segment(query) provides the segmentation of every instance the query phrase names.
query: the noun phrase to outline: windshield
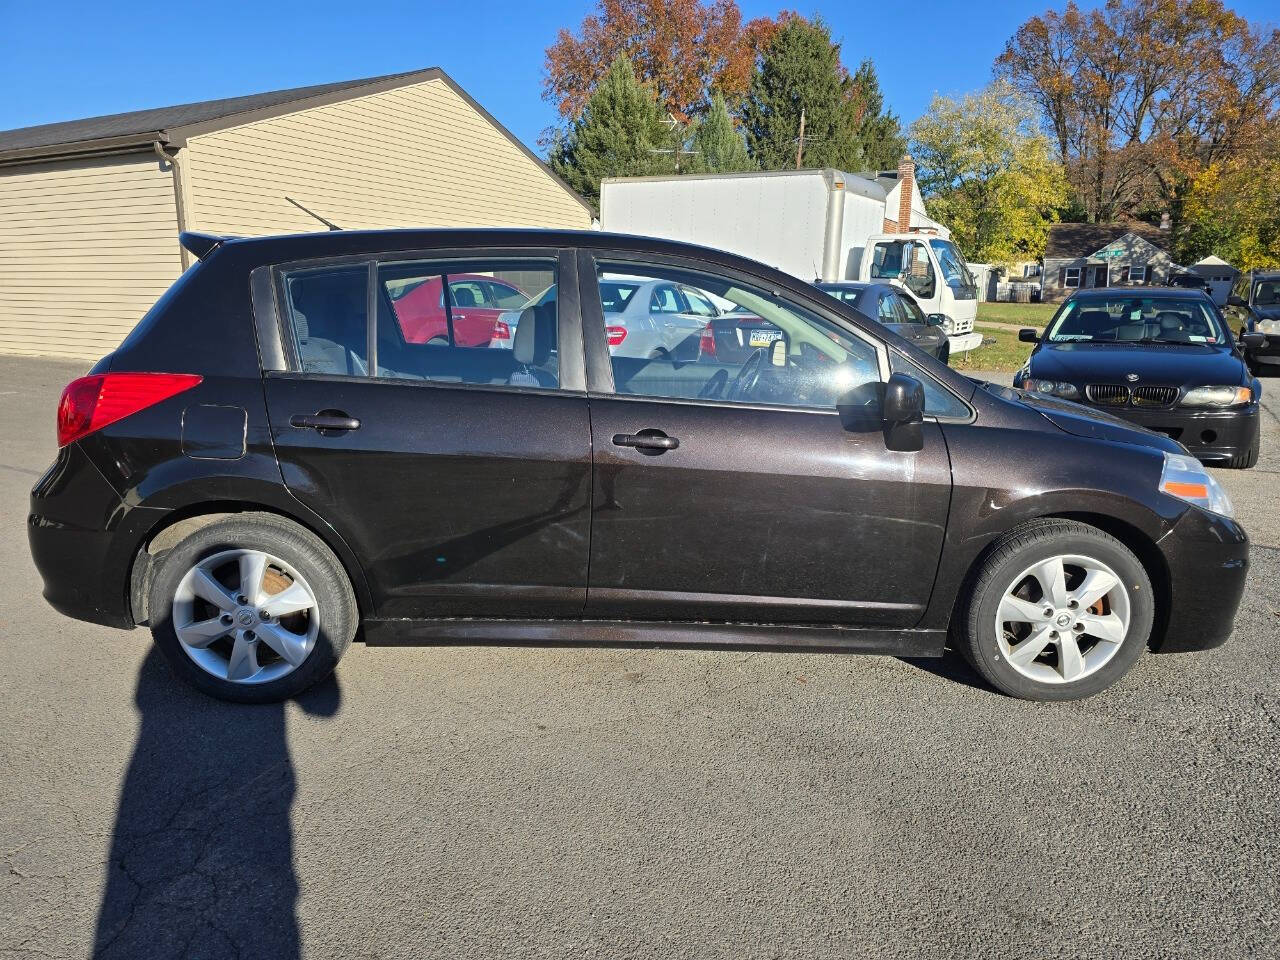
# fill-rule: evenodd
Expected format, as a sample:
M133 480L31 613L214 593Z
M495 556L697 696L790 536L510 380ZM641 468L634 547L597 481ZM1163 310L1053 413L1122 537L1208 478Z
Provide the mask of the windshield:
M1254 289L1254 305L1259 306L1271 306L1280 304L1280 279L1270 279L1257 282Z
M1048 342L1188 343L1215 344L1227 342L1215 312L1206 300L1152 296L1118 296L1113 298L1073 299L1064 304L1050 324L1046 338Z
M945 279L949 286L965 289L976 289L974 282L966 263L959 251L951 241L936 238L929 241Z

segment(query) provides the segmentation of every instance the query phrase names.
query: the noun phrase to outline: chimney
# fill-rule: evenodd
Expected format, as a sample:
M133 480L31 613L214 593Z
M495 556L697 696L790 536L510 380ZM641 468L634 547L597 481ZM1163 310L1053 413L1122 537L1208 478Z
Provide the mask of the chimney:
M914 189L914 175L915 167L914 162L909 155L904 155L900 161L897 169L900 186L900 193L897 226L897 232L906 233L910 231L911 221L912 200Z

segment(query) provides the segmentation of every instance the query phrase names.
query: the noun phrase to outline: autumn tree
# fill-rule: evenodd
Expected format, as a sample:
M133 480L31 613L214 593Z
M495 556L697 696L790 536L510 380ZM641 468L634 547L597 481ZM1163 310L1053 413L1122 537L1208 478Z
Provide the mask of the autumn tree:
M1199 172L1225 159L1239 143L1275 115L1280 97L1280 31L1253 27L1217 0L1108 0L1103 8L1083 11L1073 2L1025 21L1006 45L995 65L996 73L1037 106L1067 168L1074 199L1087 219L1101 222L1141 212L1144 207L1168 210L1177 218L1184 195Z
M723 173L748 171L756 168L756 164L749 155L742 135L735 126L723 97L716 93L705 116L698 121L690 141L690 163L687 168L691 172Z
M674 172L671 132L664 123L653 90L636 78L630 62L625 56L617 56L581 112L551 149L549 159L553 170L581 195L598 205L601 180L605 177L651 175Z
M956 242L969 258L980 262L1010 263L1042 256L1049 225L1057 219L1057 210L1066 200L1067 184L1051 142L1038 128L1036 112L1007 85L998 83L982 91L956 99L936 95L927 112L910 129L911 147L922 192L928 197L931 216L949 227Z
M1182 263L1191 263L1213 253L1242 270L1280 267L1280 120L1267 125L1250 143L1207 166L1189 185L1184 202L1182 223L1177 238L1177 252Z
M546 54L544 98L557 102L560 117L566 122L577 118L612 63L620 56L629 59L638 78L652 88L663 116L670 112L682 123L706 110L713 90L735 104L748 89L758 53L777 27L765 17L744 25L736 0L598 0L595 12L585 18L575 34L563 28Z
M882 103L870 64L864 64L855 79L841 63L840 44L834 41L825 22L792 17L779 28L767 45L743 106L742 119L750 152L763 169L794 168L797 164L801 114L806 122L800 166L811 168L828 166L858 171L870 163L864 137L882 135ZM890 117L892 131L896 132L897 121ZM876 160L886 151L878 150Z

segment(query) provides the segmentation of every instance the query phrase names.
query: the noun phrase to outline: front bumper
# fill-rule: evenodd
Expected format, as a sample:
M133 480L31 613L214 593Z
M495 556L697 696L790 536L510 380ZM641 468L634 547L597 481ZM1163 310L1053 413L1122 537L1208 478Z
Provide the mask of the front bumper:
M979 332L974 331L969 333L951 335L949 338L950 350L950 354L955 354L969 351L982 345L983 335Z
M1129 407L1112 407L1089 404L1090 408L1106 412L1153 431L1164 434L1183 444L1191 454L1206 463L1224 463L1247 453L1256 441L1260 427L1258 403L1228 410L1209 410L1177 407L1162 409L1149 409Z
M1157 651L1164 653L1211 649L1224 643L1231 634L1237 609L1245 587L1248 569L1248 539L1242 527L1233 520L1191 507L1157 543L1169 573L1169 592L1166 623L1156 623Z

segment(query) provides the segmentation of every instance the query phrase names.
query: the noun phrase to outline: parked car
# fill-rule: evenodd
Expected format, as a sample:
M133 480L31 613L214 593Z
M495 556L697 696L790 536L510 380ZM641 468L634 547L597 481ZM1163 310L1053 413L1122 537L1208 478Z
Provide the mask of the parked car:
M940 313L924 314L910 293L885 283L840 282L836 283L817 283L817 287L839 300L850 304L867 316L874 318L927 353L945 363L949 361L950 350L948 337L945 331L947 318Z
M1246 359L1255 374L1280 364L1280 271L1253 271L1242 275L1228 299L1228 307L1238 318L1241 339L1251 332L1264 338L1259 345L1246 348Z
M427 277L403 287L398 297L393 298L392 307L409 342L448 345L451 341L460 346L489 346L493 340L510 343L511 331L499 321L505 310L525 304L529 298L516 286L489 275L458 274L448 276L449 305L446 310L443 277Z
M1135 288L1106 288L1077 291L1062 304L1042 334L1032 328L1020 331L1020 340L1036 344L1026 365L1015 375L1014 386L1093 406L1177 440L1201 461L1239 468L1253 467L1258 458L1260 441L1259 408L1261 388L1245 362L1244 349L1256 349L1263 337L1249 332L1237 343L1210 299L1198 290Z
M32 490L27 534L48 602L71 617L126 628L144 624L177 674L209 694L237 701L279 701L326 677L351 642L522 642L719 644L941 656L949 637L991 684L1013 696L1054 700L1089 696L1118 680L1149 645L1161 651L1205 649L1226 641L1245 582L1249 544L1219 483L1178 442L1071 403L968 379L814 287L742 257L678 243L593 232L439 230L345 232L236 240L184 233L182 241L198 258L115 351L66 388L57 411L58 456ZM611 354L606 304L620 275L637 277L631 300L654 281L687 286L761 316L783 334L740 360ZM512 351L414 343L396 321L391 291L407 275L445 276L461 255L475 274L521 275L534 290L558 284L562 297L524 309Z
M1175 273L1168 278L1168 286L1202 291L1211 296L1213 291L1210 282L1205 278L1193 273Z
M699 357L712 362L743 363L757 350L768 346L783 337L783 332L776 326L745 307L737 307L721 312L709 320L699 336Z
M621 276L601 278L599 282L606 325L605 330L610 355L642 358L675 357L690 361L699 358L702 335L709 320L720 312L705 294L689 286L663 280L641 280Z

